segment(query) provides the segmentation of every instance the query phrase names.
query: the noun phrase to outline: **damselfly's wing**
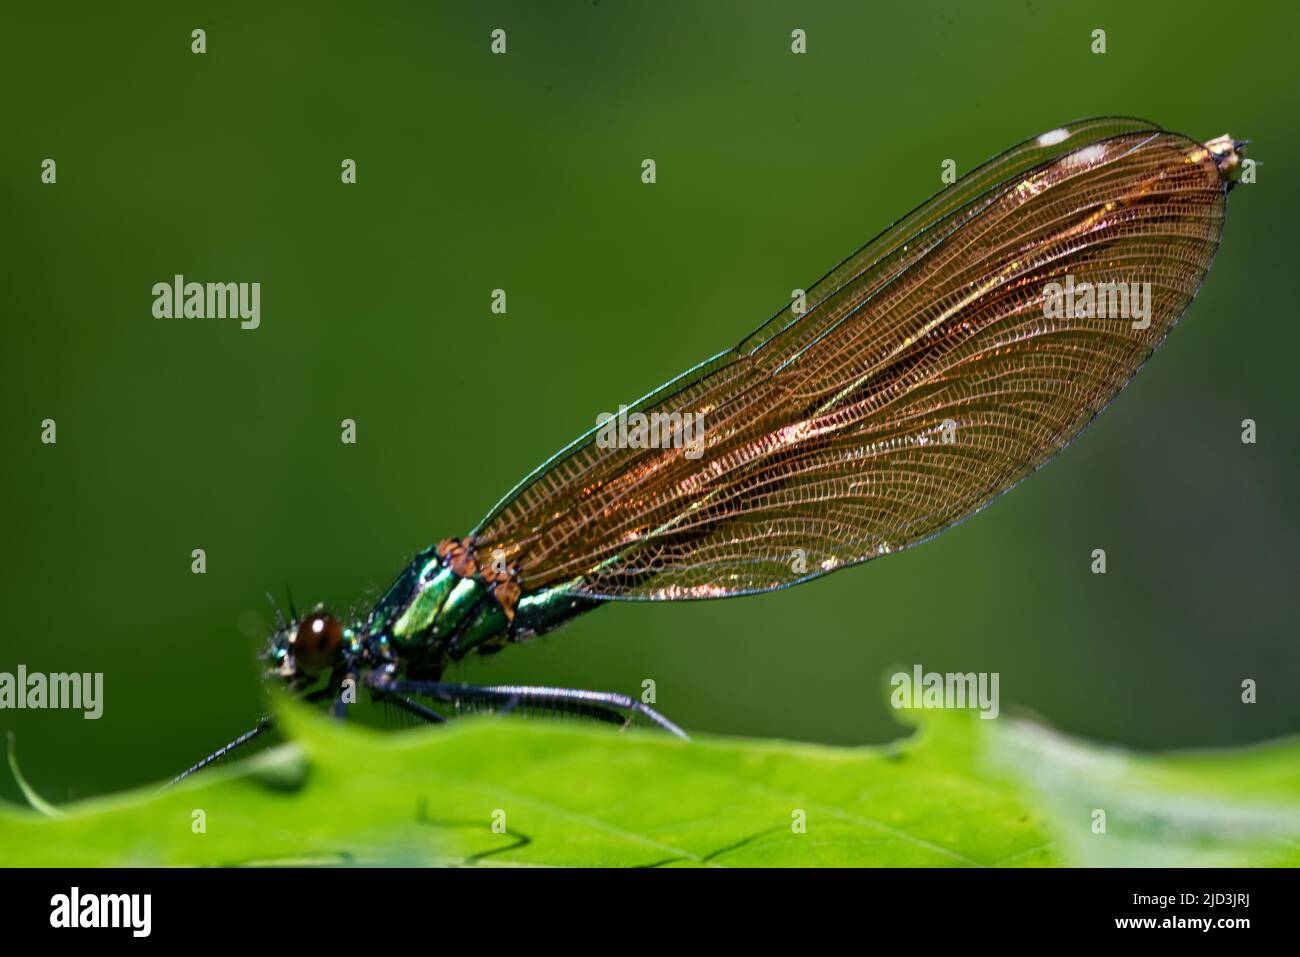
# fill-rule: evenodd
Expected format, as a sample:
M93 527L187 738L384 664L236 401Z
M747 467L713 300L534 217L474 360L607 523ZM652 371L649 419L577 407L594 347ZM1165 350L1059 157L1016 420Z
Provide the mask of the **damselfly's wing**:
M475 547L505 555L526 590L567 584L575 594L612 599L707 598L774 589L915 544L964 519L1053 457L1111 400L1157 346L1192 299L1210 264L1222 228L1227 188L1207 147L1137 120L1083 121L1026 142L965 177L887 230L809 289L805 315L782 312L741 343L642 400L634 409L662 423L699 425L703 441L693 450L689 427L671 436L665 425L656 448L607 447L596 431L583 437L522 482L474 531Z

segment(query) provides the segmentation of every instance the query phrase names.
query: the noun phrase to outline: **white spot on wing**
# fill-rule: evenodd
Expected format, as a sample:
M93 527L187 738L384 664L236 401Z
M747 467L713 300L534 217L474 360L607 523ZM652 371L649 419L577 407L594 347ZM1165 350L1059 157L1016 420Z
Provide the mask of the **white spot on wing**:
M1106 151L1103 143L1089 145L1079 149L1067 155L1063 160L1064 164L1068 166L1083 166L1098 161L1104 157Z
M1069 136L1068 131L1062 128L1050 131L1041 135L1037 140L1037 144L1041 147L1053 146L1062 142Z

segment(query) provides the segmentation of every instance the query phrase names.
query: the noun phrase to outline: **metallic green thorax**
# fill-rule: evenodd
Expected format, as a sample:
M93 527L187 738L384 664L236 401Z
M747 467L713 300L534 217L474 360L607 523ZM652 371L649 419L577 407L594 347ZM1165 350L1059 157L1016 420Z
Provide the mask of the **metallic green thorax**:
M539 635L603 602L571 594L566 586L521 594L511 621L493 596L487 583L477 576L462 577L454 572L432 546L420 552L377 603L365 625L365 644L380 655L395 654L421 673L440 672L447 665L472 652L487 653L498 651L509 643Z

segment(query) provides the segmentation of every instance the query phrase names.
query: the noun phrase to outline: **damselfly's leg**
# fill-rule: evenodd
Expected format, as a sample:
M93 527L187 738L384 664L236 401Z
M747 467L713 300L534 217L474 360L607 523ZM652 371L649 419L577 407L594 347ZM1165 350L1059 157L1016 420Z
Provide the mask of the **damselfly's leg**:
M185 778L201 770L220 759L239 747L256 738L272 728L273 722L271 718L264 716L253 729L243 734L206 757L175 777L163 787L164 791Z
M516 709L531 710L550 710L619 724L625 727L638 715L671 734L686 740L687 735L670 720L636 699L622 693L535 686L479 686L444 682L395 679L372 672L366 677L373 689L381 694L400 695L416 695L451 704L477 704L494 708L500 712Z
M163 790L168 789L185 778L201 770L227 755L232 751L246 743L253 740L271 729L274 723L271 717L263 716L255 727L217 750L175 777L164 786ZM332 689L325 688L311 693L305 696L305 700L313 703L332 696ZM342 716L346 716L346 707L344 709Z
M445 723L447 719L443 716L421 704L403 696L376 692L378 698L381 702L393 705L400 710L426 721L435 724Z

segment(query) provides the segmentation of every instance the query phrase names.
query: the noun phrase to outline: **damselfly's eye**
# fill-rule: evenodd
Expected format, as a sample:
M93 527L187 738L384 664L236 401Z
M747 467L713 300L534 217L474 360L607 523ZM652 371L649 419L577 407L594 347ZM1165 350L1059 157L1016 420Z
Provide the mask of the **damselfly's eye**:
M295 663L299 670L309 673L315 673L332 666L337 659L343 640L343 629L338 620L325 612L316 612L303 619L290 641Z

